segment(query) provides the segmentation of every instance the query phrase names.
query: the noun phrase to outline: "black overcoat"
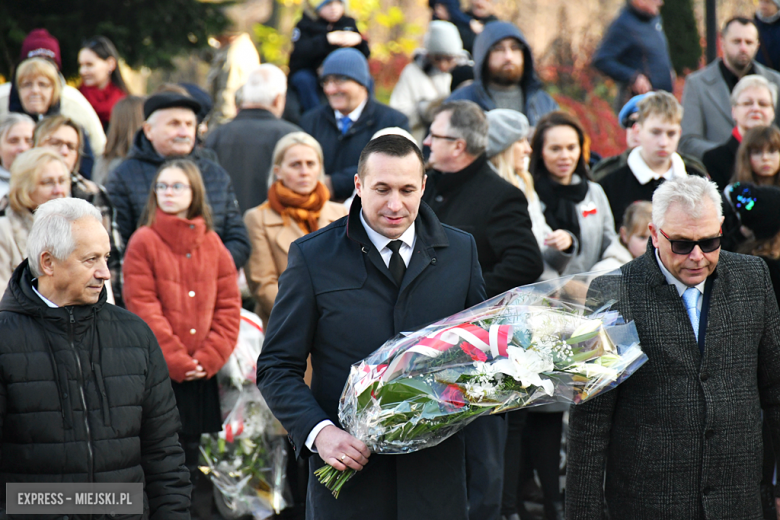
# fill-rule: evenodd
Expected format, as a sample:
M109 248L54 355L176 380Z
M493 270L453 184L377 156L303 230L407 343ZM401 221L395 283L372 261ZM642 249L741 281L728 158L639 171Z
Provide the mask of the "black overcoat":
M532 231L527 200L523 192L500 177L491 169L484 154L460 172L449 173L429 172L424 198L442 222L472 234L476 241L480 263L488 297L492 297L519 286L534 283L542 274L544 267L542 256Z
M297 456L310 454L304 443L312 428L327 418L338 424L338 403L351 366L369 355L390 338L403 331L410 331L484 301L485 293L474 240L470 235L439 223L430 208L422 202L415 224L417 236L413 254L399 289L381 257L369 239L360 221L361 201L356 197L349 216L295 241L290 247L288 266L279 281L279 291L269 322L263 350L258 360L257 384L273 413L288 431ZM438 446L407 455L371 455L367 467L345 485L337 501L314 477L310 478L306 518L394 520L467 519L463 438L458 434ZM310 353L313 372L311 391L303 379ZM325 464L316 455L309 460L312 470Z

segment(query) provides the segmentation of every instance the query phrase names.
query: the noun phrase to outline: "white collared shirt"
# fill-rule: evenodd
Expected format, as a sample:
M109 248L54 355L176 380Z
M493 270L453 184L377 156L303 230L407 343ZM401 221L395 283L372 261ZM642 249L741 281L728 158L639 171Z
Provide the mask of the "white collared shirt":
M656 248L655 253L658 264L668 283L675 286L680 297L682 297L683 293L690 287L685 284L673 276L670 271L666 268L661 260L657 249ZM701 312L703 299L702 297L706 280L693 287L700 292L700 296L698 299L697 308Z
M627 162L630 169L640 184L645 185L652 181L663 178L669 180L687 177L687 172L683 161L678 153L674 152L671 156L671 166L669 170L663 174L658 174L649 167L641 155L642 146L638 146L630 152Z
M360 219L362 224L365 229L370 241L379 252L386 266L389 267L389 263L392 256L392 251L387 246L393 239L388 238L373 230L366 221L361 210L360 215ZM410 226L398 239L402 241L402 245L399 250L399 254L408 268L416 240L415 225L414 221ZM318 452L314 446L314 441L321 430L328 426L334 424L329 420L325 420L317 424L310 432L305 441L306 448L315 453Z
M36 294L48 307L53 308L58 308L59 306L49 300L40 293L34 283L33 282L32 287L33 289ZM35 280L32 281L35 282Z
M389 267L389 263L392 256L392 250L387 246L393 239L388 238L373 230L367 223L361 209L360 218L370 240L374 246L379 252L386 266ZM399 250L399 254L408 268L411 259L416 238L414 221L411 225L398 239L402 241L402 245Z
M368 99L367 97L361 104L350 113L346 115L352 120L353 124L359 119L367 103ZM342 128L342 123L341 121L345 114L342 114L340 111L336 110L334 112L338 127L341 132Z

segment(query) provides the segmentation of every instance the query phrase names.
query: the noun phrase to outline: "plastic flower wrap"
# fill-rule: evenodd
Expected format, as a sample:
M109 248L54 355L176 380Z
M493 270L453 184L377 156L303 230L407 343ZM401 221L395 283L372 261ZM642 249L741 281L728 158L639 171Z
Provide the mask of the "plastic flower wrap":
M367 445L373 453L402 454L437 445L480 416L556 402L580 403L617 386L648 359L640 347L636 328L611 308L615 301L585 301L589 281L594 275L589 273L539 283L511 290L480 304L411 333L403 333L388 341L370 356L352 367L340 401L339 418L344 428ZM342 473L327 465L317 471L318 478L336 494L354 471L349 469ZM607 276L620 276L619 270Z
M216 502L219 512L226 518L241 518L250 515L259 520L280 512L288 502L286 498L286 470L287 452L284 440L285 433L279 422L273 416L256 386L256 361L259 355L264 337L261 323L255 314L242 310L239 338L237 346L229 359L217 375L220 392L220 401L223 419L223 430L216 435L203 435L201 441L202 464L200 469L209 476L220 496Z

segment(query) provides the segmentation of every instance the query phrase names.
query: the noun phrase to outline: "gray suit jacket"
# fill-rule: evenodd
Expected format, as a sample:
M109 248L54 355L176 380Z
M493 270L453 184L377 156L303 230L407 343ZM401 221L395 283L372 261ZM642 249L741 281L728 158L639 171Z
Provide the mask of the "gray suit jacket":
M650 245L646 254L622 267L622 276L604 276L594 281L589 294L618 299L617 307L626 320L635 320L642 347L650 360L621 386L572 409L569 437L566 504L567 520L602 520L604 498L612 519L655 520L712 519L761 520L762 514L759 492L762 456L762 407L770 424L774 442L780 443L780 315L766 264L761 259L722 251L712 286L703 357L700 353L691 324L675 287L667 283L656 262L654 248Z
M679 151L701 159L706 151L725 142L729 137L735 125L731 114L730 91L719 69L720 57L704 68L690 74L686 79L682 99L682 104L684 111L682 122L682 136L678 147ZM780 74L764 66L754 62L756 72L780 87ZM780 117L780 112L775 116Z

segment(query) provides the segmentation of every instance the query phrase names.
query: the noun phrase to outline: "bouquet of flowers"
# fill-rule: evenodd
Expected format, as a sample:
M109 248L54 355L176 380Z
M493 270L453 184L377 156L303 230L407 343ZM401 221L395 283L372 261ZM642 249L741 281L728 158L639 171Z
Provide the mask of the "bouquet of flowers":
M625 323L619 313L609 308L616 302L583 302L591 274L567 277L511 290L480 304L411 333L403 333L388 341L370 356L352 367L340 401L339 418L343 427L377 454L404 454L437 445L480 416L556 402L581 403L620 384L648 359L640 347L634 322ZM337 498L342 485L355 473L351 469L341 472L327 465L315 473Z
M202 472L208 475L219 493L216 502L220 514L226 518L241 518L250 515L259 520L280 512L288 502L285 498L286 486L285 474L287 455L284 440L285 433L279 422L274 418L256 386L256 361L259 355L264 337L260 320L254 313L242 310L238 344L228 361L217 375L223 419L223 430L216 435L204 434L201 440Z

